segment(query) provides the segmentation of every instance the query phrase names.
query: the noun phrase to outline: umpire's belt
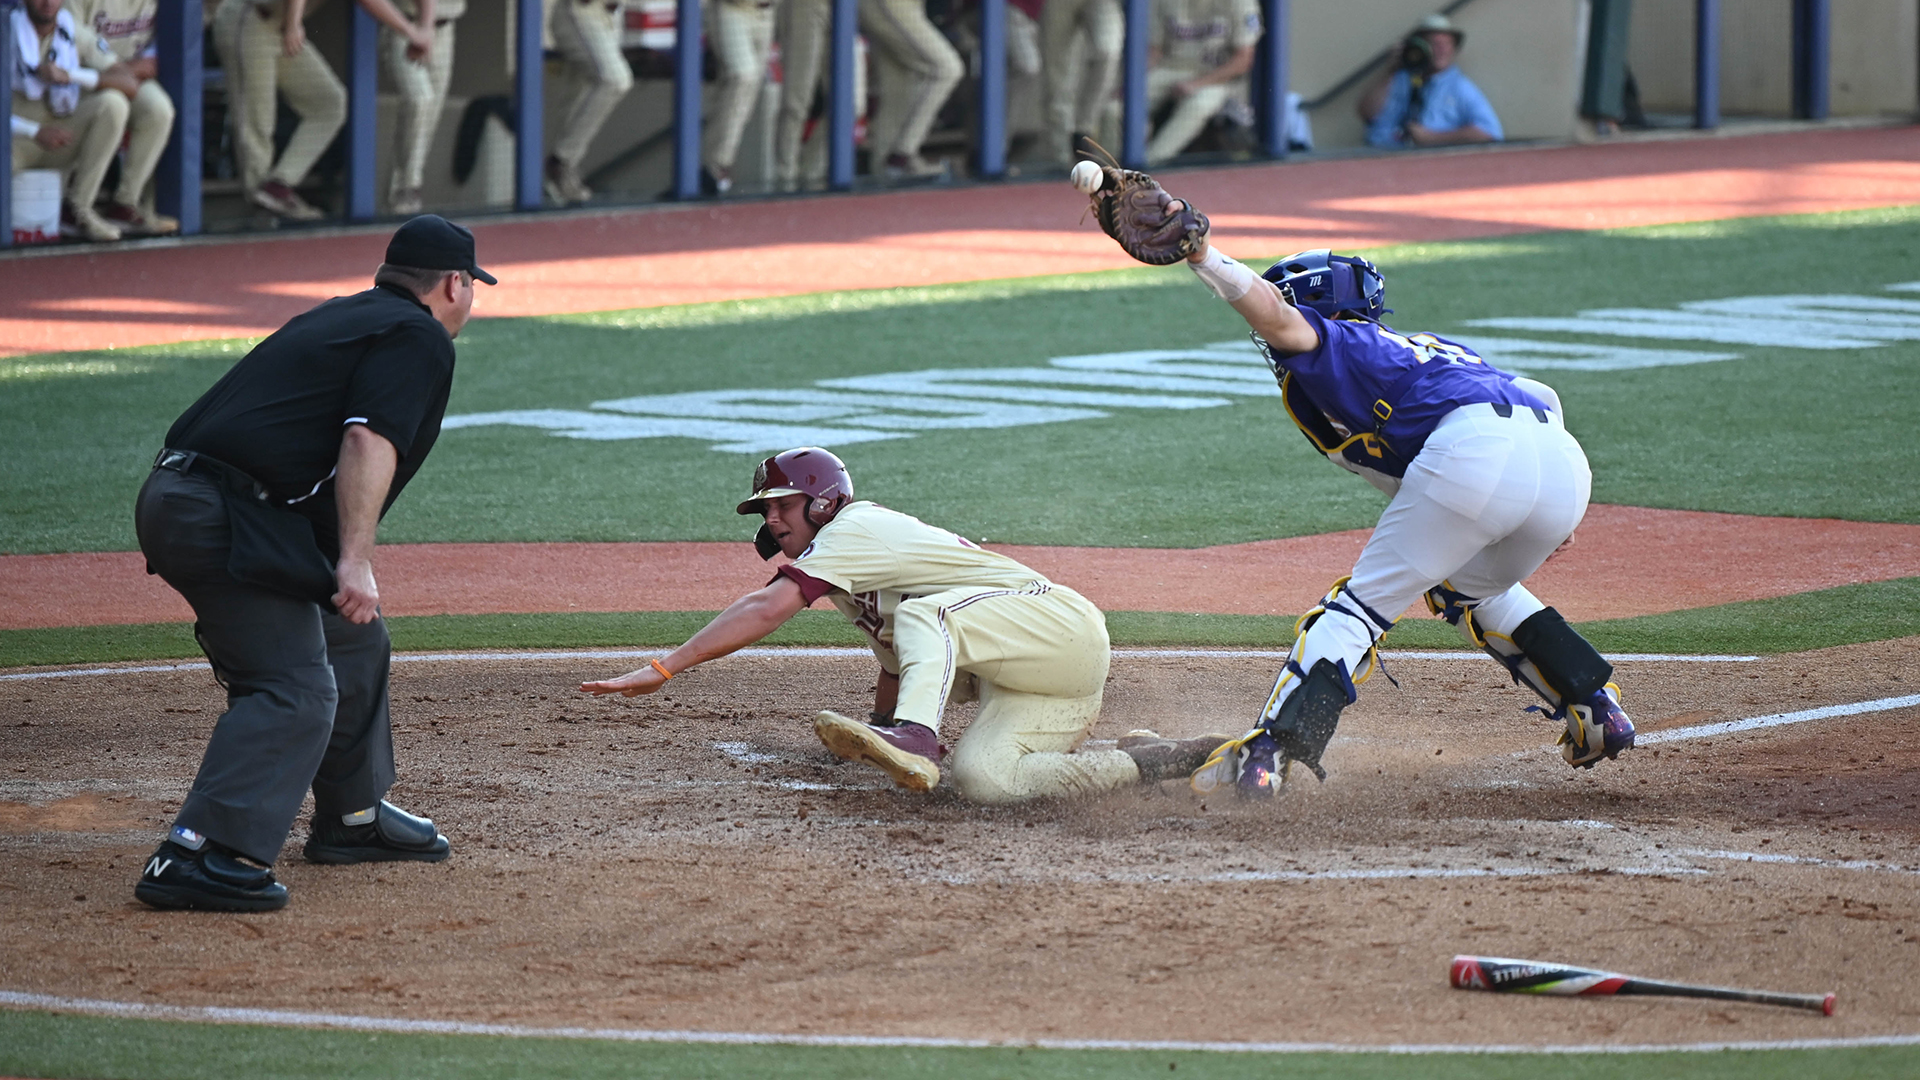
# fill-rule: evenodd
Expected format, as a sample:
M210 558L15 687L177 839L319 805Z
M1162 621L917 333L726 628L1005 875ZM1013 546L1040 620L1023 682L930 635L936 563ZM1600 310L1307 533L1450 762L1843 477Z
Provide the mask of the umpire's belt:
M264 485L239 469L200 453L168 448L159 452L153 464L154 469L166 469L186 474L201 474L217 480L227 492L254 501L272 504L268 490Z

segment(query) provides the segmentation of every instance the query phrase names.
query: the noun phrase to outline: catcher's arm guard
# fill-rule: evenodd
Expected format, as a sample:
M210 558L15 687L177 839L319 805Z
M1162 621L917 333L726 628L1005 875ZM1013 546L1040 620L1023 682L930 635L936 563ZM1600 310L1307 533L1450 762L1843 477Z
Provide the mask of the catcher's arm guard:
M1099 226L1130 256L1148 265L1167 265L1183 260L1199 249L1208 234L1209 222L1205 215L1184 201L1175 198L1147 173L1103 164L1103 185L1089 196Z

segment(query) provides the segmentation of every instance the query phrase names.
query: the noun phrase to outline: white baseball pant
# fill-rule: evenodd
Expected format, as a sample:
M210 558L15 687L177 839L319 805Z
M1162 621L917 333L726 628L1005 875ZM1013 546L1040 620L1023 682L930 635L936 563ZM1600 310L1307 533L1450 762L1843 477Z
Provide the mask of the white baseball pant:
M1415 459L1361 554L1344 591L1386 619L1396 619L1430 589L1442 583L1478 601L1473 620L1482 632L1506 636L1544 605L1521 585L1569 537L1584 516L1591 493L1591 474L1585 454L1554 411L1544 423L1532 409L1516 407L1504 418L1489 404L1475 404L1456 409L1441 421ZM1350 674L1359 670L1366 653L1383 630L1366 618L1328 612L1311 625L1296 645L1298 668L1309 673L1321 658L1344 661Z

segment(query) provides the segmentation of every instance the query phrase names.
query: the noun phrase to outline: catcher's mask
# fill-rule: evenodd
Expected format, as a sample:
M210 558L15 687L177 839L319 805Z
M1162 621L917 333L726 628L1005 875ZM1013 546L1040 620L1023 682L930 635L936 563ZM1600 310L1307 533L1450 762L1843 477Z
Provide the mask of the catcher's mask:
M1362 258L1333 255L1328 249L1315 249L1294 254L1277 262L1264 273L1264 279L1278 286L1295 306L1311 308L1329 319L1347 312L1374 321L1391 310L1384 307L1384 278L1372 263Z
M825 525L846 505L853 500L853 485L843 462L828 450L815 447L803 447L786 451L764 460L755 470L752 495L736 507L739 515L765 514L767 498L801 493L810 497L805 510L805 518L817 528ZM763 559L771 559L781 549L764 523L754 538L756 549Z

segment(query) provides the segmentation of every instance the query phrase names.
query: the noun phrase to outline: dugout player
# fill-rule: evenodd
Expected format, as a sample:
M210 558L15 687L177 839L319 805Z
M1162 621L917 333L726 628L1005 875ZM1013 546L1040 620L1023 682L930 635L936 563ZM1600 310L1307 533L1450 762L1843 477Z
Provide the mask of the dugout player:
M134 895L154 907L254 911L283 908L289 896L271 871L308 789L316 805L304 857L318 863L445 859L451 846L429 820L408 814L383 799L395 776L387 700L390 645L371 563L378 521L420 467L437 438L453 375L455 339L470 315L475 281L496 282L476 265L472 233L435 215L423 215L396 230L370 290L328 301L293 320L255 347L175 422L136 503L136 530L149 567L185 597L196 613L195 635L228 693L228 709L216 723L196 779L168 835L145 865Z
M1342 711L1379 661L1375 645L1408 606L1420 599L1544 698L1565 727L1559 741L1568 764L1583 769L1632 747L1635 735L1607 661L1558 614L1521 585L1572 533L1587 509L1592 477L1583 449L1566 429L1558 396L1546 385L1499 371L1464 346L1427 333L1402 334L1383 324L1385 282L1372 263L1318 249L1282 259L1260 277L1202 241L1187 259L1197 276L1245 318L1279 379L1284 408L1315 449L1392 497L1353 569L1301 620L1297 639L1254 728L1221 748L1191 779L1197 792L1234 784L1243 795L1272 796L1296 760L1324 778L1319 761Z
M1190 773L1227 738L1213 735L1178 741L1134 732L1113 750L1075 751L1099 715L1110 655L1103 615L1091 602L1008 557L979 548L962 537L869 501L854 501L852 483L841 460L821 448L797 448L767 459L757 468L752 493L736 512L766 518L754 542L762 557L788 556L768 585L742 597L674 652L624 676L581 685L592 694L651 694L684 670L756 642L823 596L865 633L880 666L871 724L824 711L815 716L815 731L834 755L875 765L909 790L926 791L939 784L942 760L960 794L971 801L997 804L1098 791ZM937 730L950 697L977 691L981 710L950 752L944 751Z
M150 184L176 119L174 104L158 80L158 49L154 41L158 0L72 0L70 5L78 22L91 28L103 46L117 56L137 85L126 122L126 148L116 189L102 215L120 227L124 234L140 236L168 235L179 231L179 220L155 211Z

